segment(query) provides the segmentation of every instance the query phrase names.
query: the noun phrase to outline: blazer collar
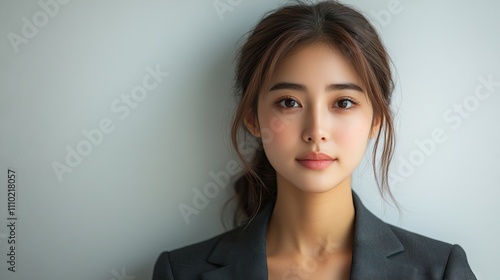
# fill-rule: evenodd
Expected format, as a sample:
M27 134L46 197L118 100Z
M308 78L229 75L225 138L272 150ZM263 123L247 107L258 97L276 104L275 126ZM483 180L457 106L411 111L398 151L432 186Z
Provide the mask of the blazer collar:
M363 205L359 197L353 192L353 200L355 208L355 225L353 251L351 270L351 279L413 279L412 275L416 275L417 271L415 267L402 263L390 258L391 257L404 251L403 245L388 225L378 218L367 209Z
M352 193L355 210L355 225L353 251L351 270L351 279L400 279L409 277L417 272L416 268L390 259L390 257L403 251L404 247L388 225L375 216L365 208L354 191ZM210 263L222 266L218 269L202 274L202 280L229 279L258 279L267 280L266 236L267 224L274 208L274 200L265 204L254 220L245 227L240 227L227 233L214 248L207 260Z
M208 280L233 279L259 279L268 280L267 269L266 244L266 234L268 222L273 211L275 201L273 200L265 204L253 220L247 226L243 226L231 231L225 236L220 241L215 247L207 260L210 263L223 266L218 269L203 274L201 280Z

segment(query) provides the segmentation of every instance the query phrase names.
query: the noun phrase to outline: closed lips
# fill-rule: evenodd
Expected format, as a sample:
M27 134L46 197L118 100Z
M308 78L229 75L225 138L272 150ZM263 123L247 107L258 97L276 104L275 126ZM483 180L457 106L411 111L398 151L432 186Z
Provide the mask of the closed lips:
M332 160L336 160L331 157L323 153L309 153L302 156L297 159L297 160L302 161L307 160L314 161L329 160L334 161Z
M325 154L321 153L309 153L297 159L298 162L303 166L309 169L314 170L320 170L324 169L329 166L336 160L329 156Z

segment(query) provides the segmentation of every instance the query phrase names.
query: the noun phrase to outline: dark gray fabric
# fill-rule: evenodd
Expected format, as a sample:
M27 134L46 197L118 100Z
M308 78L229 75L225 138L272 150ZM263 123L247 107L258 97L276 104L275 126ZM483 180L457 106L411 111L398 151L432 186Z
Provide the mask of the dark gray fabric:
M458 245L453 245L422 236L385 223L365 208L357 195L353 191L353 200L356 212L354 242L351 272L351 279L368 279L372 280L383 279L402 279L406 280L417 279L446 279L461 280L476 279L468 263L464 250ZM267 223L274 207L274 201L264 206L252 222L246 227L240 227L205 241L175 250L161 254L155 264L153 280L164 280L168 279L185 280L197 279L208 280L241 279L267 279L267 263L265 245Z

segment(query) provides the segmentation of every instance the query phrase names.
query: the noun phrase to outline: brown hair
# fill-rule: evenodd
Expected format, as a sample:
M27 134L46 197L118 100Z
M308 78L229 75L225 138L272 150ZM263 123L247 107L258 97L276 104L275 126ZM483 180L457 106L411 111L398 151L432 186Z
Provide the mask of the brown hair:
M309 43L321 41L331 45L340 51L353 65L362 81L372 105L374 116L372 120L372 128L376 121L380 119L380 127L374 144L372 165L377 185L382 197L386 191L397 205L388 185L388 171L394 148L395 142L392 113L390 107L393 84L389 62L389 57L375 29L359 11L335 1L327 1L311 4L300 1L295 4L282 7L265 15L255 27L238 53L235 77L235 90L238 97L238 103L232 124L231 139L238 156L243 163L245 174L234 183L238 207L233 221L235 225L252 219L257 213L262 203L276 195L276 172L269 162L262 147L262 143L258 142L253 159L248 161L240 148L240 142L251 136L245 126L244 121L247 116L256 119L259 94L262 88L269 80L275 68L289 52ZM377 175L377 149L383 130L384 143L379 170L382 176ZM241 137L242 129L245 134Z

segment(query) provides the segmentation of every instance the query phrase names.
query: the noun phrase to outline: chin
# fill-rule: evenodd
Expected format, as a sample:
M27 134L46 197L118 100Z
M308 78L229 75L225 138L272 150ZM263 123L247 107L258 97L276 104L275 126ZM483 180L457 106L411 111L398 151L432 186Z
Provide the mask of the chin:
M305 193L316 194L326 193L330 191L336 187L334 186L329 185L327 186L309 186L298 188Z
M293 186L297 189L305 193L325 193L335 189L342 186L345 179L343 180L332 175L328 176L324 175L324 176L317 174L310 174L312 175L300 178L289 178L292 180L288 180L291 186Z

